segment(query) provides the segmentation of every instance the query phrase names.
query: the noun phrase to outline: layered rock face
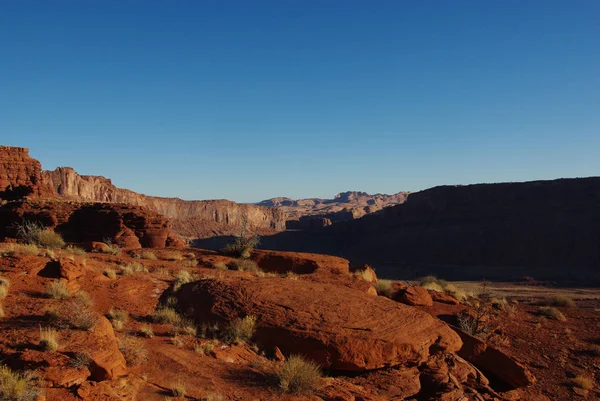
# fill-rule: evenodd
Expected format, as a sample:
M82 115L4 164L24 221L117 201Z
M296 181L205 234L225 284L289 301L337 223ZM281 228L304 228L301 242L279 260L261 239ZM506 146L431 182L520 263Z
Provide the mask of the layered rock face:
M36 197L48 196L52 195L52 189L43 182L41 172L41 164L36 160L30 157L28 149L17 147L0 146L0 199L12 200L21 198L25 196Z
M508 268L515 275L525 275L523 269L540 269L539 274L554 274L553 269L564 278L599 279L597 269L600 264L600 223L600 177L588 178L530 182L437 187L410 195L405 203L353 221L339 223L310 233L288 232L262 239L261 246L270 249L324 253L346 257L354 263L373 263L376 267L392 266L388 273L393 277L393 268L426 266L430 274L435 266L440 266L439 274L445 276L444 267L477 266L502 267L506 269L478 270L479 277L492 278L494 274L500 275Z
M239 204L225 200L188 201L177 198L168 198L148 196L125 189L118 188L113 185L110 179L98 176L81 176L70 167L60 167L53 171L44 171L42 174L45 182L49 183L56 193L63 198L82 201L121 203L145 207L155 212L174 220L173 227L183 235L198 238L216 235L235 234L245 216L251 229L260 233L270 233L285 230L285 219L283 213L276 209L246 204Z
M42 200L38 201L14 201L0 207L0 240L17 237L17 231L16 226L24 221L35 221L61 234L66 241L79 243L97 241L102 241L108 238L126 248L154 247L159 248L167 246L183 246L182 242L171 230L168 226L168 219L144 208L121 204L69 202L57 200Z

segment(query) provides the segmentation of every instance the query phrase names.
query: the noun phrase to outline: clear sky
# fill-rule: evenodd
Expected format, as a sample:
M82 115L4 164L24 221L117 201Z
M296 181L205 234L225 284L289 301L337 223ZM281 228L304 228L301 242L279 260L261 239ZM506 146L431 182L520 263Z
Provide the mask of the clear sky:
M0 144L29 147L46 169L68 165L82 174L105 175L118 186L153 195L200 199L223 198L248 203L276 196L303 197L330 197L343 190L391 193L403 190L415 191L437 185L526 180L600 175L600 1L506 0L474 1L341 1L245 1L0 0Z

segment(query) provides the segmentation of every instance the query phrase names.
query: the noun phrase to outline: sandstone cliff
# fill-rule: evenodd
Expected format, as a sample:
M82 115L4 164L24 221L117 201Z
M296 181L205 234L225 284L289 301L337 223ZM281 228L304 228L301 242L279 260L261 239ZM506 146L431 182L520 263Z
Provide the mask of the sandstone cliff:
M43 171L42 175L45 182L49 183L56 193L63 198L81 201L123 203L138 206L142 206L169 218L173 219L173 226L181 235L200 238L220 234L235 234L244 217L248 217L248 225L255 231L261 233L270 233L285 230L285 218L283 213L276 209L246 204L239 204L226 200L189 201L176 198L153 197L137 193L130 190L118 188L112 184L111 180L100 176L93 176L79 175L74 169L67 167L60 167L53 171Z
M542 276L584 280L600 279L600 177L517 183L483 184L463 186L442 186L411 194L406 202L356 220L338 223L309 233L288 232L262 239L261 246L268 249L317 252L345 257L356 263L373 264L393 278L399 270L416 274L436 273L446 277L469 269L471 279L532 275L537 278ZM491 266L502 268L487 269Z
M17 147L0 146L0 199L18 199L26 196L35 197L52 196L52 189L42 181L41 170L41 164L36 160L30 157L28 149Z

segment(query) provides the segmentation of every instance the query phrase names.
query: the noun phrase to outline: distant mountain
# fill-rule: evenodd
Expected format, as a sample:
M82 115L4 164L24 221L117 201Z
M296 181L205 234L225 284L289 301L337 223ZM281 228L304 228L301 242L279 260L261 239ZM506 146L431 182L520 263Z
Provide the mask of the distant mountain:
M288 228L308 228L316 226L325 226L337 222L351 220L376 212L386 207L404 203L410 192L400 192L392 195L380 194L369 194L365 192L349 191L337 194L333 199L310 198L295 200L285 197L279 197L261 201L257 205L280 209L286 214Z

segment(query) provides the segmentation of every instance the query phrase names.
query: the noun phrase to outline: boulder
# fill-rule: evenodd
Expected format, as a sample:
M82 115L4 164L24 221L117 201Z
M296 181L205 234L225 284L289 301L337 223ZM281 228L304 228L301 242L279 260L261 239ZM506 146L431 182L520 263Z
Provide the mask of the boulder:
M79 263L75 262L75 261L65 257L51 260L47 263L45 267L38 272L38 275L42 277L52 278L56 278L58 279L63 278L68 281L77 279L86 273L87 269Z
M431 290L433 291L428 291L433 301L436 302L452 305L459 305L460 303L457 299L447 294L435 291Z
M410 286L405 289L398 292L394 295L393 299L397 301L408 305L417 306L433 306L433 302L432 298L426 289L420 286Z
M101 316L94 327L93 331L83 336L74 337L69 347L76 352L86 352L91 356L91 361L89 365L90 375L90 379L97 381L110 380L125 375L127 371L125 358L119 350L118 342L111 324L105 317Z
M512 388L518 388L527 386L535 383L536 379L526 366L494 347L486 344L485 342L464 332L457 328L453 328L460 336L463 342L463 345L457 354L484 372L489 378L494 377L500 380Z
M137 249L141 248L141 245L139 239L135 234L134 231L127 227L124 227L120 232L115 235L114 240L121 248L130 249Z
M254 260L263 271L283 274L289 272L297 274L310 274L320 271L338 274L349 274L349 260L333 256L308 253L306 253L256 250L251 253L251 259Z
M263 348L272 349L277 346L285 354L301 354L314 361L323 367L336 371L360 372L408 363L417 364L427 359L431 352L443 351L457 351L462 345L459 336L442 322L415 308L346 287L309 281L280 278L259 279L255 278L232 278L223 280L209 279L184 285L178 294L179 307L183 310L193 310L195 321L199 324L217 321L222 324L244 316L252 315L257 317L257 328L255 339Z

